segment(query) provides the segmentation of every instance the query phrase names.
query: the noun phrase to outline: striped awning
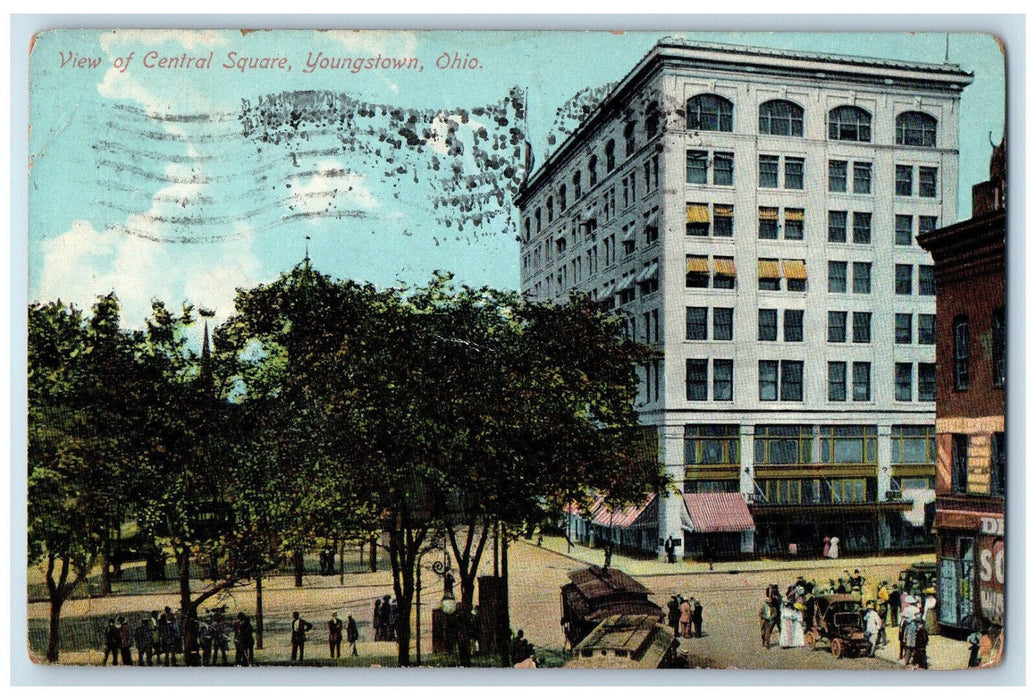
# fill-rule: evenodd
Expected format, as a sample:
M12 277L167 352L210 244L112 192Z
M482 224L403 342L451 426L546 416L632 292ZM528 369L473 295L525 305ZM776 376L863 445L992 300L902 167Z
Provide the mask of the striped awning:
M623 277L618 283L615 289L615 293L618 293L624 291L632 286L634 282L634 276L630 274Z
M733 205L725 204L714 204L714 213L716 217L732 217L734 208Z
M804 210L800 209L785 209L785 221L798 221L800 222L804 220Z
M621 237L621 242L627 242L635 240L636 232L635 227L628 230L626 234Z
M599 299L604 299L613 294L614 294L616 284L612 281L608 281L602 288L599 294Z
M715 275L734 277L735 275L735 268L733 258L725 257L715 257L713 260L713 267Z
M637 274L636 279L636 283L643 283L657 277L659 268L658 262L653 262L643 268L640 273Z
M687 223L708 223L710 219L709 209L707 204L688 204L686 208L686 219Z
M653 525L657 523L657 509L650 508L657 496L651 495L642 504L628 507L622 510L614 510L602 501L593 512L593 523L600 526L611 527L631 527L637 525Z
M804 260L781 260L785 278L796 280L806 280L807 276L805 262Z
M778 220L778 209L769 207L759 207L759 220L770 220L774 221Z
M756 526L743 496L739 493L701 493L699 494L684 494L684 501L686 509L686 518L683 523L685 528L699 533L737 532L754 531Z
M686 261L686 273L708 273L709 271L708 258L704 256L687 256Z
M777 260L758 260L758 277L761 279L780 279L780 274Z
M657 229L659 225L659 214L657 210L651 213L646 219L645 223L645 227L649 229Z

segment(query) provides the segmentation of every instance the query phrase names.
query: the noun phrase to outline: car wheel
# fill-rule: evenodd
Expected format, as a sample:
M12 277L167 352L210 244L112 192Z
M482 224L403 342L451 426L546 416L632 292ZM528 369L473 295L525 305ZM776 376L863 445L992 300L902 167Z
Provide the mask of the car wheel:
M831 641L831 651L832 655L836 658L841 658L844 652L842 640L836 638Z

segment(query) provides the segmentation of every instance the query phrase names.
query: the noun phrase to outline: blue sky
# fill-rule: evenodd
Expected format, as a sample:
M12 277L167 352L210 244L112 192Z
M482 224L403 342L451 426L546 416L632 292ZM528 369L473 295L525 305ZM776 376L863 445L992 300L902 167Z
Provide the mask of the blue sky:
M543 161L556 110L577 91L620 79L665 34L590 32L264 32L88 30L42 34L31 55L30 104L29 300L63 299L87 308L96 295L114 290L124 304L126 325L140 325L155 297L174 305L185 301L212 308L220 318L231 312L234 288L270 280L300 260L307 242L314 264L331 275L388 284L426 282L435 268L453 271L462 283L517 288L519 259L505 169L515 159L509 132L516 124L527 130L539 163ZM988 176L989 134L998 141L1004 126L1004 62L998 43L988 34L950 34L948 58L976 75L962 96L959 214L968 216L971 185ZM673 33L689 39L941 63L946 49L946 34L728 33ZM263 114L262 96L301 90L348 97L333 104L337 114L356 108L374 111L351 122L247 129L240 116ZM308 55L337 57L417 57L424 70L304 71ZM141 62L149 50L167 57L215 57L209 69L146 69ZM221 68L231 50L236 57L285 57L292 68L242 71ZM398 144L398 129L377 130L392 121L393 109L400 124L410 120L419 136L428 137L419 148ZM478 60L479 67L441 70L434 65L441 55ZM528 118L518 118L509 97L513 86L528 91ZM60 65L69 55L102 59L96 68ZM479 180L480 155L497 159L488 176ZM469 186L455 186L451 167L469 178ZM287 114L297 98L276 103ZM133 53L124 71L114 64Z

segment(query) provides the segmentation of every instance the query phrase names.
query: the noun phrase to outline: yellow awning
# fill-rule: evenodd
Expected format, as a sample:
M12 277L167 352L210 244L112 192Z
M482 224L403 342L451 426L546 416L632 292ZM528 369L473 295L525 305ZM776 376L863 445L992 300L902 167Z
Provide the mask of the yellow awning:
M777 260L758 260L758 275L760 279L779 279L780 277Z
M785 278L797 280L806 280L807 276L805 262L804 260L783 260L782 265Z
M800 209L785 209L785 221L804 221L804 210Z
M708 258L703 256L688 256L686 259L686 273L709 273Z
M686 211L686 219L687 223L708 223L710 220L709 210L707 204L688 204Z
M759 220L772 220L776 221L778 218L778 208L763 207L759 207Z
M734 277L735 273L734 261L733 258L723 257L716 257L713 261L713 267L715 275Z
M714 204L714 212L716 217L729 217L733 216L733 205L725 204Z

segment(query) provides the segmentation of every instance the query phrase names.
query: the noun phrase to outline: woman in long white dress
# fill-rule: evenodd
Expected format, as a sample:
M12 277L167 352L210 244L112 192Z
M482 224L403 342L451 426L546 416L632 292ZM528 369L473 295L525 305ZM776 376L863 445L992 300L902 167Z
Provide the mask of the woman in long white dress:
M839 555L839 543L840 541L838 537L832 537L830 543L829 554L829 558L833 559L837 559Z
M786 602L782 605L781 612L781 624L779 640L779 644L781 648L789 648L794 646L794 615L795 611L791 603Z
M804 631L804 613L806 606L800 601L795 603L793 608L792 623L792 647L801 647L805 646Z

